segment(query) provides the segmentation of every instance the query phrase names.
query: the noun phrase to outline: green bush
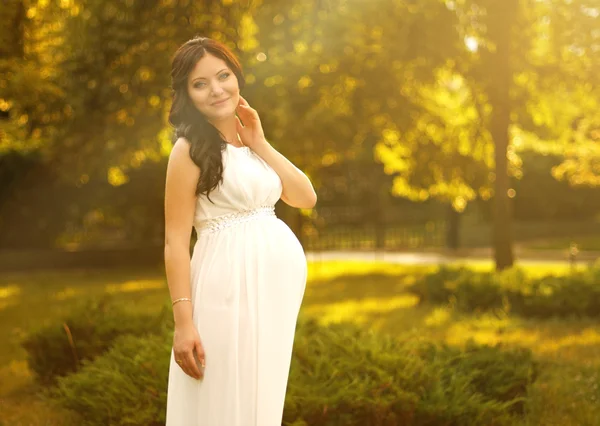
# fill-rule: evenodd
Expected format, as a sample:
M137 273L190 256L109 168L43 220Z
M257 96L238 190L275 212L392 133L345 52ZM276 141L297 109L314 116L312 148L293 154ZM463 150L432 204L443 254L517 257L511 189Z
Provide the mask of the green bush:
M500 272L476 272L469 269L442 267L438 272L427 275L408 289L419 296L421 302L442 303L451 303L460 310L468 312L487 311L501 308L525 317L535 317L539 318L575 316L600 317L600 263L583 271L578 271L561 277L550 275L539 278L528 277L524 271L516 267Z
M480 346L470 342L464 350L417 339L402 341L364 331L349 325L336 325L325 328L317 326L313 321L302 324L297 335L283 422L290 425L342 425L346 426L405 425L513 425L514 415L522 414L528 388L537 376L537 365L528 349L502 350L498 347Z
M46 385L54 383L57 377L66 375L77 371L83 361L93 359L103 353L110 348L117 337L128 334L143 335L150 333L156 333L162 329L172 327L172 314L167 304L158 315L132 313L131 309L121 304L115 303L113 295L93 300L85 300L76 305L66 319L60 323L42 327L29 333L22 343L27 353L27 360L30 368L34 373L38 381Z
M50 388L46 395L51 401L80 414L82 426L103 425L120 425L159 426L165 424L165 409L168 380L169 359L172 342L165 334L158 334L141 337L130 335L119 336L114 342L114 346L108 351L94 360L85 360L78 372L58 379L56 387Z
M284 425L308 425L380 426L389 425L509 425L513 416L521 413L528 388L535 378L537 368L528 350L503 351L496 347L477 346L471 343L463 350L420 340L401 341L362 330L352 325L319 326L315 322L300 320L298 326L284 414ZM172 338L171 332L153 337L120 337L112 349L92 362L86 361L80 371L59 380L59 385L50 394L57 403L78 412L87 419L85 425L164 425L168 368Z

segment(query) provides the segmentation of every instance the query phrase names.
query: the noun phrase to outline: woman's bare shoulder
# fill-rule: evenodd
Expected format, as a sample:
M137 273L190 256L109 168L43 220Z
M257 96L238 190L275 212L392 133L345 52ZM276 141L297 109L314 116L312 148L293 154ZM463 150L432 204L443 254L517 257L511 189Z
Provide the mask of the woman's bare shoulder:
M196 163L192 159L190 155L190 142L185 138L181 137L176 140L169 156L167 169L167 173L172 175L178 180L187 180L191 186L200 176L200 169Z
M191 167L192 165L197 167L193 161L190 155L190 151L191 143L187 139L183 137L179 137L175 142L172 148L170 155L169 161L175 161L179 163L183 163L183 165L187 165Z
M175 152L176 154L180 155L186 152L189 154L189 150L191 146L191 144L188 139L184 138L186 137L180 136L175 142L172 149L171 153Z

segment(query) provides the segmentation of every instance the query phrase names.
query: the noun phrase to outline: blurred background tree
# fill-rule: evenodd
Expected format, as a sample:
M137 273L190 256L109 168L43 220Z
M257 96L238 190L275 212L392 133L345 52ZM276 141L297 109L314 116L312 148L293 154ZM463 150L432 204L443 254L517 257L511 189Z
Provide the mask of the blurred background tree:
M260 113L268 139L314 180L320 199L316 209L300 212L279 208L309 249L353 247L391 249L493 245L498 270L513 263L513 235L521 243L524 234L512 235L512 221L564 222L581 217L595 223L599 206L591 202L599 182L598 54L600 33L597 29L598 8L591 0L497 1L487 0L362 1L352 0L269 1L81 0L8 0L0 12L0 41L0 246L4 248L69 248L160 245L162 241L164 173L172 136L166 120L170 102L170 57L180 44L198 33L224 41L240 55L248 83L244 95ZM485 223L484 238L477 238L479 221Z

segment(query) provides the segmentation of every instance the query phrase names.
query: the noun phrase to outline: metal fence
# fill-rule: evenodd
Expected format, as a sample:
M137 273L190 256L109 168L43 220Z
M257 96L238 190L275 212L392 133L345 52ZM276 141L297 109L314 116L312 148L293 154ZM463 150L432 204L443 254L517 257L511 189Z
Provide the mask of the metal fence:
M407 226L379 226L369 225L361 227L329 227L320 229L316 228L304 228L299 237L305 249L309 251L356 250L372 251L373 250L398 251L427 248L440 248L444 246L446 229L445 223L441 221L432 221L423 225Z

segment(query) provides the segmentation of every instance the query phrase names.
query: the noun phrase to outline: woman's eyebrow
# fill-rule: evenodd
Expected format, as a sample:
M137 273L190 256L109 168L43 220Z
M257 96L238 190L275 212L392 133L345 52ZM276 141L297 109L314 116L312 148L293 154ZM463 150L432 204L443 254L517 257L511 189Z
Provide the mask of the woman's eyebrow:
M204 77L197 77L192 80L192 82L193 82L200 79L207 79ZM225 70L227 70L227 68L223 69L222 69L218 71L215 75L217 75L221 72Z

